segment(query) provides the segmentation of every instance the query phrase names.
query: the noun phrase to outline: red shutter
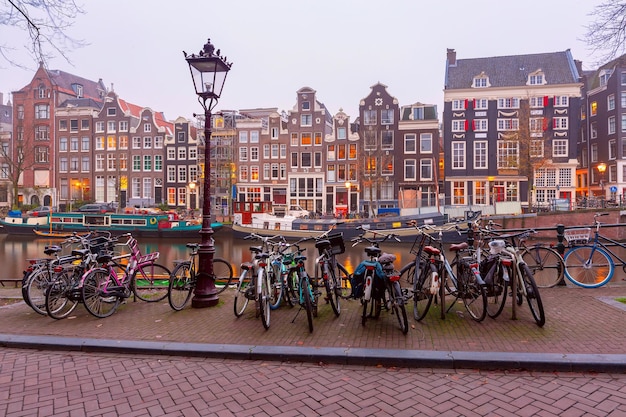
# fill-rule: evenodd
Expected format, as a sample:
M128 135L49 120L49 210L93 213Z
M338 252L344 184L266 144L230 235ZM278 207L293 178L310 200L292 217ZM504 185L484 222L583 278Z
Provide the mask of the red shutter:
M475 109L476 107L476 99L473 99L473 103L472 108Z
M468 109L469 100L467 99L466 98L464 105L464 109Z
M472 120L472 130L475 131L476 131L476 120Z
M548 119L544 117L543 120L543 124L542 122L543 126L541 127L543 127L543 131L549 130L548 129Z
M465 120L465 131L469 131L469 124L468 120Z
M549 105L549 100L548 96L544 96L543 99L543 105L544 107L548 107Z

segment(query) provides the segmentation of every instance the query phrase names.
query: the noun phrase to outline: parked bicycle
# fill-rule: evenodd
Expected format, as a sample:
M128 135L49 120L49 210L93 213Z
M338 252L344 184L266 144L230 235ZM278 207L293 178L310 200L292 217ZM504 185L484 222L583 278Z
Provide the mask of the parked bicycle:
M334 314L338 317L341 312L341 307L340 302L341 298L348 295L349 287L348 283L349 275L345 267L337 261L336 256L345 252L345 246L343 237L343 233L337 233L331 234L332 229L330 229L320 235L315 237L315 246L318 250L319 255L315 261L315 270L314 283L318 286L324 286L326 293L326 301L330 304Z
M174 268L170 276L168 292L167 291L168 302L172 309L179 311L185 308L192 296L193 291L195 290L198 278L201 274L197 271L196 260L200 244L196 243L187 243L186 247L190 249L190 257L186 260L178 260L174 261ZM214 257L212 278L215 284L217 295L226 290L233 282L233 269L230 263L224 259Z
M626 274L626 261L608 246L610 245L626 249L626 245L599 233L603 224L597 218L608 215L608 213L595 213L594 218L594 228L577 228L565 230L564 235L570 248L564 256L565 268L565 275L569 281L584 288L595 288L603 286L612 279L616 268L620 266Z
M122 301L134 294L138 298L144 301L153 302L162 300L167 296L169 285L170 270L164 266L156 263L160 252L153 252L142 256L137 241L131 234L124 234L129 239L123 244L130 250L130 258L127 265L119 263L111 253L100 254L96 260L103 266L92 269L85 274L81 287L81 293L82 301L89 313L99 318L107 317L114 313Z
M263 325L266 330L270 328L270 311L271 291L270 274L268 266L268 261L272 246L276 243L272 240L281 236L266 237L253 233L243 238L246 239L257 239L262 241L262 246L251 246L252 261L241 263L241 271L234 299L234 313L236 317L240 317L244 313L249 301L255 301L256 317L261 316Z
M476 252L468 251L468 256L464 256L470 245L466 242L450 245L449 250L455 253L451 264L446 256L443 246L443 232L458 231L458 226L456 225L442 226L424 225L418 228L422 234L428 234L427 238L422 236L419 241L420 246L416 253L415 265L425 265L415 270L414 281L413 297L414 301L414 318L419 321L426 316L434 298L437 296L440 309L440 316L442 320L455 304L457 300L461 300L472 319L479 322L485 319L487 312L487 297L484 282L479 271L479 263ZM454 301L450 303L446 310L446 295L454 297Z
M395 255L381 252L380 244L390 239L401 241L396 234L383 234L378 232L365 230L360 226L359 227L363 232L352 240L354 247L362 242L366 242L370 245L365 248L365 252L368 258L360 263L355 270L352 281L352 297L360 299L362 306L362 323L364 327L368 317L378 318L383 307L394 315L403 334L408 333L408 322L405 304L405 299L400 284L400 273L396 271L393 265L396 259ZM369 233L375 237L371 238L365 236Z
M307 258L303 253L306 249L300 245L311 238L304 238L292 244L283 244L281 250L282 258L282 262L286 267L285 294L290 305L298 304L300 308L292 321L293 324L302 310L306 313L309 332L312 333L314 329L313 318L317 316L318 300L319 292L314 282L312 282L305 268L305 262Z

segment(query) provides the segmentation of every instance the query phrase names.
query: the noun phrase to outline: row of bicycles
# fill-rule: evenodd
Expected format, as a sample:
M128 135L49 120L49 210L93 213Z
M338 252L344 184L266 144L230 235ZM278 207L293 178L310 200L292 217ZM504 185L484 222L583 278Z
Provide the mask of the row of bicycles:
M149 302L156 302L167 298L171 271L166 267L157 263L159 252L142 254L137 241L130 233L115 237L105 231L83 235L74 234L57 245L47 246L44 251L46 258L30 259L22 277L22 295L25 301L35 312L57 319L67 318L80 303L94 316L102 318L112 315L123 302L130 297Z

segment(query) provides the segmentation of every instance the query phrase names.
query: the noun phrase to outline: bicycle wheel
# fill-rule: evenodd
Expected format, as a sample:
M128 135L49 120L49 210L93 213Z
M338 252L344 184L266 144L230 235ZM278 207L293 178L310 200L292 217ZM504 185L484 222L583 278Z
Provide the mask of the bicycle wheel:
M537 245L532 247L526 248L522 255L523 259L533 273L535 281L538 287L543 288L548 288L556 286L562 280L564 272L564 262L562 258L556 250Z
M318 266L326 269L326 273L323 274L323 279L325 287L327 299L328 300L335 315L335 316L339 317L341 312L339 283L334 269L330 268L330 264L328 262L323 265Z
M427 314L432 302L434 295L431 291L432 281L432 272L430 268L423 268L419 277L415 277L413 280L413 316L416 321L421 321ZM415 274L416 269L409 270L409 274Z
M389 298L391 303L392 309L392 314L396 316L399 326L403 334L408 334L408 323L406 310L404 302L404 298L401 287L399 282L392 282L388 289L389 293Z
M305 309L307 317L309 332L312 333L313 331L313 305L311 287L307 277L301 277L300 281L300 289L302 297L303 307Z
M493 267L495 270L488 272L493 274L491 278L491 282L486 285L487 307L487 315L492 318L497 318L501 313L505 305L508 291L508 283L504 278L505 272L510 278L511 274L507 266L503 265L497 261ZM486 282L489 277L485 277Z
M248 274L248 270L243 270L239 279L235 294L234 301L234 313L236 317L240 317L244 312L249 302L249 293L253 288L251 285L250 274Z
M162 265L154 263L150 263L142 266L138 266L131 279L131 284L133 292L138 299L148 302L157 302L162 300L167 297L169 289L169 282L171 273L168 268Z
M565 275L569 280L575 284L585 288L595 288L606 284L612 278L615 268L611 256L602 248L590 246L580 246L573 248L567 252L564 258L565 266Z
M521 264L520 266L523 284L526 290L525 296L532 314L538 326L541 327L545 324L545 314L540 294L535 282L530 268L525 264Z
M105 291L111 279L108 270L104 268L96 268L91 270L83 280L81 291L82 300L88 312L98 318L104 318L112 315L120 304L121 298L118 296L107 295Z
M27 288L25 292L27 296L27 300L26 302L36 313L43 315L47 314L45 307L45 291L49 285L51 280L51 275L48 268L42 268L33 274L27 284Z
M283 274L282 269L280 263L272 263L270 267L271 268L269 272L271 272L270 277L270 309L275 310L279 308L282 301L284 289L283 287L283 283L286 277Z
M269 293L270 292L269 281L267 271L265 268L260 268L258 272L257 281L257 298L259 303L260 313L262 319L262 323L265 329L269 329L270 325L270 320Z
M183 310L191 298L193 290L195 286L195 282L192 280L190 268L191 267L190 262L180 262L174 269L170 278L168 291L167 295L169 304L171 308L177 311Z
M234 273L231 264L225 260L221 258L213 258L213 272L215 285L217 290L217 294L219 294L226 290L232 283Z
M480 285L471 269L467 266L463 268L460 278L459 276L459 294L462 299L466 309L470 315L475 321L480 322L486 317L487 311L487 299L484 286Z
M47 288L45 294L45 301L47 314L54 319L63 319L73 312L79 302L75 297L71 297L75 282L74 274L74 270L65 270L57 274L56 274Z

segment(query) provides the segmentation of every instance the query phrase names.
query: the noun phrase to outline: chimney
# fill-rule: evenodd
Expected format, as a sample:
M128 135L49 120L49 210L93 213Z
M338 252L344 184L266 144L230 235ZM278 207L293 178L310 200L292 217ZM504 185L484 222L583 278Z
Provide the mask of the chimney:
M456 51L453 49L448 48L447 51L447 56L448 66L456 66Z
M1 91L0 93L0 105L4 105L3 97L3 93Z

